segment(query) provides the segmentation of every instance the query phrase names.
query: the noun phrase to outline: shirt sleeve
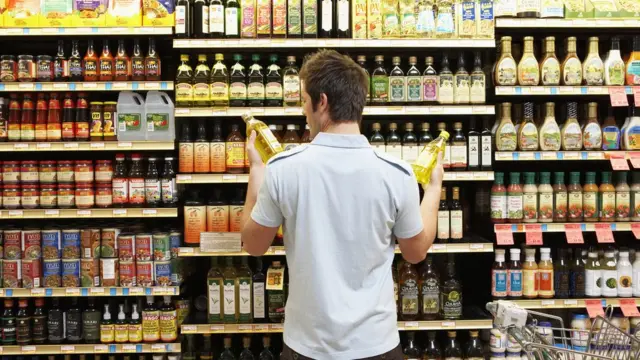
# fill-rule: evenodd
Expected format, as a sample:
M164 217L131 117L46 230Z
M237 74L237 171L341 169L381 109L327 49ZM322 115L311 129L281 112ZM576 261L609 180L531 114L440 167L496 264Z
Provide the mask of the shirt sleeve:
M284 219L277 196L278 193L275 178L275 174L268 166L265 171L265 178L263 183L260 188L256 204L253 209L251 217L255 222L263 226L270 227L277 227L282 225Z
M405 239L413 237L422 231L424 227L421 215L420 208L419 188L415 177L412 173L410 177L405 177L405 180L402 185L401 195L402 195L398 202L396 221L393 227L393 234L400 239Z

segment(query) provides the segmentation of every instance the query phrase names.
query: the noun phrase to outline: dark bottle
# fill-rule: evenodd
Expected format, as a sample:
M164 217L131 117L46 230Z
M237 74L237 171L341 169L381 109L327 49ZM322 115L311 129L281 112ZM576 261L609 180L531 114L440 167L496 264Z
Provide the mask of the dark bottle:
M569 298L570 292L570 268L567 256L567 249L559 249L556 261L554 263L554 283L555 298L564 299Z
M419 292L418 283L419 277L414 265L406 261L405 261L399 271L399 294L401 311L399 318L403 320L417 320L419 317Z
M31 319L31 325L33 340L34 344L42 344L46 343L47 339L47 317L46 313L44 309L44 298L36 298L34 302L35 304L34 310Z
M463 298L462 287L455 270L455 263L452 255L450 256L446 266L447 272L442 285L442 298L441 302L442 310L442 315L444 319L458 319L462 317Z
M65 313L65 322L66 340L71 343L79 343L82 339L82 313L78 303L78 298L72 298L71 303L69 307Z
M370 74L366 66L366 56L364 55L358 55L357 58L357 62L361 67L364 71L367 77L367 92L366 105L370 105L371 101L371 81Z
M28 303L27 299L19 299L18 304L18 310L16 314L16 341L17 345L26 345L30 344L33 340L32 336L31 323L31 318L28 312Z
M88 304L86 309L82 313L82 336L85 343L92 344L96 344L100 342L100 327L101 315L100 311L96 307L95 302L95 298L90 297L88 300Z
M210 143L210 172L215 173L226 173L226 148L225 139L222 134L222 125L219 120L215 120L213 128L213 136Z
M493 144L491 131L489 127L489 121L488 117L484 117L483 122L483 128L480 135L481 153L481 171L492 170Z
M62 141L73 141L75 138L75 104L72 93L66 93L63 102L62 124L61 125Z
M62 311L59 306L59 298L53 298L52 300L51 307L48 312L47 321L48 337L49 343L53 344L57 344L61 343L64 339L65 334L64 333L64 315Z
M115 69L115 65L114 58L110 50L109 42L105 40L103 44L103 48L102 53L99 59L99 67L98 65L99 79L101 81L112 81L114 78Z
M573 298L581 298L585 297L585 268L586 250L581 250L577 248L573 250L573 258L571 263L570 274L570 296Z
M175 4L175 38L187 38L191 36L191 12L190 5L188 0L178 0Z
M6 142L8 139L8 113L7 104L4 98L0 98L0 142Z
M183 353L182 356L183 360L196 360L196 349L194 343L194 335L190 334L186 334L186 348Z
M425 60L425 69L423 73L422 81L423 85L423 98L424 104L433 104L437 103L438 99L438 86L439 88L438 74L433 65L434 61L433 57L428 56Z
M0 319L2 335L2 345L16 345L16 319L15 314L13 309L14 301L10 299L4 299L4 310L1 318Z
M402 143L402 155L404 160L410 164L414 162L417 158L420 150L418 146L418 139L413 130L413 123L407 122L405 125L405 132L403 136Z
M440 347L436 340L436 332L430 330L427 334L427 342L423 354L423 360L442 360L442 352Z
M58 48L56 56L54 62L54 81L62 81L64 82L69 81L70 73L68 60L66 58L64 52L64 41L59 39L58 44Z
M161 184L160 182L157 164L157 158L153 157L148 157L148 164L145 179L145 199L147 207L159 207L161 200Z
M253 273L252 282L253 316L255 323L263 323L267 322L267 309L266 304L265 289L266 277L263 270L263 264L262 257L256 257L256 269L254 275Z
M195 68L193 76L193 105L197 107L201 106L204 107L212 106L211 100L210 79L210 69L207 63L207 54L198 54L198 63Z
M470 122L469 129L467 137L468 141L468 171L478 171L480 168L481 157L480 140L480 134L475 128L476 124L475 117L472 117Z
M247 102L247 75L245 71L245 67L239 62L242 61L242 55L238 54L233 54L233 60L237 62L231 66L229 94L230 107L245 107Z
M352 18L351 11L351 6L349 0L336 0L336 16L335 16L337 24L336 25L336 37L341 38L352 38L351 31Z
M89 106L86 93L79 93L77 98L76 103L75 137L76 141L88 141L90 136L89 126L90 112Z
M392 105L405 105L407 97L406 77L404 71L400 68L401 62L400 57L394 56L392 59L392 64L393 66L389 74L389 103Z
M407 332L407 345L403 348L404 359L422 359L423 353L421 348L415 344L415 332Z
M126 53L125 44L124 40L118 40L118 47L115 59L115 72L114 81L128 81L131 76L130 61Z
M164 157L164 163L163 170L161 176L161 191L162 205L165 207L173 207L177 206L178 198L176 183L176 173L174 167L174 157Z
M253 64L251 65L248 76L247 96L248 102L248 107L263 107L265 104L265 80L262 67L259 63L260 59L260 54L253 54L252 57Z
M465 348L465 359L470 360L485 360L484 354L483 347L479 339L479 331L470 331L470 337L468 342Z
M195 0L192 5L193 17L192 16L193 24L193 38L205 38L209 36L209 15L208 0Z
M224 38L224 7L223 0L211 0L209 6L209 36L213 38Z
M116 154L116 158L112 183L112 187L114 195L113 198L113 207L124 207L128 205L129 199L129 183L127 173L127 168L124 154Z
M448 331L447 334L448 339L445 347L444 354L444 359L462 359L463 357L462 350L460 345L457 339L457 335L456 331Z
M433 258L428 255L425 264L423 265L419 280L420 301L421 307L420 313L423 320L435 320L439 318L440 304L440 278L433 264Z
M381 133L381 127L380 123L373 123L372 126L372 133L370 139L370 145L376 149L379 149L383 151L385 150L385 139L383 135Z
M285 297L284 290L284 279L279 279L278 289L270 290L267 291L268 315L270 322L277 323L283 322L284 316ZM277 270L282 269L282 265L280 261L273 261L272 264L271 269Z
M225 6L225 38L240 38L240 23L241 13L240 4L238 0L227 0Z
M71 54L69 58L68 63L70 77L70 81L84 81L83 72L83 64L81 55L79 49L79 40L72 40L72 47Z
M251 337L250 335L246 335L242 337L243 348L239 356L239 360L254 360L255 358L253 354L250 349L251 345Z
M389 77L386 69L384 65L384 57L381 55L375 55L375 62L376 66L373 71L371 75L371 105L386 105L389 100Z
M201 351L200 352L199 356L199 360L213 360L213 354L212 347L211 336L207 335L203 335L203 346Z
M263 345L263 349L260 354L259 356L259 360L275 360L275 357L271 349L271 339L269 335L264 335L262 341Z
M161 81L161 61L159 56L156 50L155 39L153 38L149 38L149 47L148 52L144 60L145 66L145 81Z
M430 124L427 122L423 122L421 125L421 131L419 141L420 148L427 144L433 140L433 138L430 132Z
M451 144L450 150L451 154L450 161L451 159L451 170L456 171L465 171L468 165L468 147L467 140L463 132L462 126L462 122L454 122L454 132L450 140Z
M128 191L129 201L129 205L132 207L143 207L145 203L145 181L143 172L142 167L142 158L140 154L132 154L131 161L131 166L129 170L128 179L128 183L129 187Z
M283 79L281 69L277 63L278 59L277 55L273 54L270 57L271 64L269 65L267 74L266 75L266 91L265 89L266 105L268 107L283 107Z
M231 336L228 335L224 337L223 343L224 349L220 355L218 360L236 360L236 359L231 349L232 347L232 340Z
M335 37L334 24L334 0L325 0L321 1L318 1L318 12L319 18L318 23L319 27L318 32L318 38L331 38Z
M135 38L134 41L134 45L132 54L131 59L131 80L136 81L145 81L145 59L142 53L140 45L139 39Z
M83 60L84 81L98 81L99 77L99 68L98 64L99 60L94 49L94 45L93 40L88 40L88 46L87 51Z

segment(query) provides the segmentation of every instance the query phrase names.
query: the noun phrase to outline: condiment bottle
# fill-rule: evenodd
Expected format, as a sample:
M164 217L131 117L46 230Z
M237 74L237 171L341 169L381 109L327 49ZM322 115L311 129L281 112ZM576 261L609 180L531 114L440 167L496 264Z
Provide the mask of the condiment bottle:
M502 223L506 222L507 216L507 190L504 184L504 173L500 172L494 172L494 183L491 189L490 197L491 211L491 221L494 223Z
M633 279L637 279L640 278L640 256L636 256L632 266L632 287L633 296L635 297L640 296L640 283L636 281L633 281Z
M553 187L554 193L554 222L566 222L567 220L568 197L567 188L565 187L564 176L564 172L554 172L554 183Z
M132 207L140 207L144 206L145 202L145 181L143 172L142 167L142 158L140 154L132 154L131 159L131 165L128 176L129 188L129 205Z
M10 94L9 107L9 114L7 128L7 141L21 141L21 104L19 100L17 94Z
M118 40L118 46L117 53L115 59L115 73L114 80L119 81L128 81L131 77L131 63L127 55L124 43L124 40Z
M616 188L616 207L616 221L630 221L631 212L630 208L631 204L630 199L630 189L627 183L627 171L616 172L617 181Z
M207 63L207 54L198 54L198 63L195 68L195 71L193 75L193 102L194 106L211 106L211 94L209 81L211 76L210 69Z
M551 248L541 248L540 251L541 256L540 261L538 265L538 271L539 283L538 296L541 298L554 298L554 268L552 260L550 254Z
M451 151L450 140L448 142L449 136L447 132L447 139L445 139L446 145L443 152L442 163L444 169L446 170L451 167ZM395 126L398 126L394 123L391 123L389 127L390 132L387 138L387 146L386 151L393 154L393 149L395 145L389 143L390 140L395 140L394 135L395 133ZM439 136L446 132L446 123L442 122L438 122L437 127L439 132ZM394 128L392 131L392 124Z
M470 104L484 104L486 101L486 76L482 68L482 62L480 52L476 52L474 60L474 67L472 72L470 76Z
M207 133L204 119L200 119L198 122L197 134L194 145L194 173L208 173L210 170L210 143L207 138Z
M138 38L134 38L134 45L131 60L131 80L136 81L145 81L145 59L142 53L139 40ZM184 57L186 56L187 62L187 66L190 73L191 68L188 64L188 55L182 55L179 57L184 65ZM180 74L181 65L178 69L178 74Z
M609 107L607 117L604 122L602 128L602 139L603 137L602 146L603 150L620 150L620 129L617 124L615 118L613 114L613 108Z
M510 263L508 264L507 277L508 284L507 287L507 294L510 299L520 299L523 295L523 276L522 265L520 260L520 256L521 250L517 248L510 248Z
M618 254L618 260L616 269L617 275L617 296L622 297L629 297L633 296L632 281L633 273L633 269L629 259L629 250L621 250Z
M124 312L124 304L119 304L119 310L116 321L114 325L114 343L125 343L129 341L128 330L128 323L126 319L126 316Z
M454 104L466 104L470 103L471 83L470 75L469 74L465 67L464 58L464 53L460 53L458 57L458 67L456 72L454 76Z
M82 313L82 337L85 343L91 344L95 344L100 342L100 328L101 314L99 310L95 307L95 298L90 297L87 302L87 307Z
M499 151L515 151L517 147L517 135L515 127L511 119L511 103L501 103L501 117L500 124L497 129L495 138L496 144L496 149Z
M235 196L230 202L229 232L241 232L241 220L244 209L245 201L245 188L238 188Z
M618 296L616 284L617 280L617 262L615 254L613 250L606 250L604 257L600 264L602 276L601 282L602 294L603 297L614 297Z
M129 322L128 331L128 341L131 343L138 343L142 341L142 325L137 307L139 306L136 303L132 304L131 318Z
M538 189L535 183L535 172L525 172L524 175L523 198L523 221L529 223L533 223L537 222L538 216Z
M466 170L468 164L468 160L467 156L468 152L467 140L462 130L462 122L454 122L454 131L450 141L451 141L450 151L451 155L451 170L456 171L462 171Z
M627 61L626 66L626 85L640 85L640 36L633 36L633 49Z
M13 311L14 301L11 299L4 299L4 310L2 314L1 323L2 341L2 345L16 345L16 320L14 310Z
M164 163L163 170L161 176L161 191L162 205L166 207L173 207L177 204L178 200L176 182L176 174L174 168L174 157L164 157Z
M61 136L63 141L73 141L75 138L75 103L73 99L72 93L66 93L63 102L63 114L61 128Z
M577 117L577 102L569 102L567 105L567 118L563 126L561 131L562 137L562 149L566 151L572 151L581 150L583 141L582 136L582 131L579 123Z
M632 171L632 183L630 187L630 197L631 221L640 221L640 172L636 171Z
M450 209L451 223L451 231L450 238L456 240L461 240L463 237L464 226L462 206L460 202L460 187L452 187L452 200Z
M76 129L76 141L85 141L89 140L90 134L89 128L90 112L89 105L87 101L87 93L79 93L76 103L76 119L75 123Z
M259 64L260 58L260 54L252 54L252 59L253 63L249 68L247 92L248 106L253 107L263 107L265 100L265 83L264 74L262 73L263 67Z
M226 167L228 173L236 174L244 172L245 164L245 139L240 132L238 124L231 124L231 131L228 136L225 143L226 151Z
M69 81L84 81L83 67L84 69L83 62L79 49L79 40L72 40L72 48L70 56L68 62L70 76Z
M98 81L98 58L96 54L94 49L93 40L88 40L88 45L87 52L83 60L84 77L84 81Z
M508 223L518 223L522 222L523 216L523 192L522 188L520 184L520 172L510 172L510 183L507 189L507 203Z
M454 76L449 67L449 63L447 54L444 54L442 59L441 70L439 75L438 92L438 104L453 104L455 99L455 93Z
M177 325L177 312L175 306L171 305L171 300L169 296L164 296L163 299L164 299L163 304L159 312L159 318L160 340L163 342L174 342L177 338L178 330Z
M142 321L143 341L148 343L157 342L160 340L159 311L156 307L153 300L153 296L147 296L146 305L142 313Z
M506 299L508 292L508 282L507 269L505 261L505 249L495 249L495 260L492 267L491 274L492 285L491 290L492 297L495 299Z
M34 344L42 344L46 343L47 339L47 316L44 309L44 298L36 298L34 302L35 306L33 312L31 325L32 331L33 340Z
M538 265L535 260L536 249L530 248L526 248L525 251L525 260L522 266L523 272L523 297L529 299L537 298L539 289L539 282Z
M556 298L569 298L570 294L570 266L568 262L567 253L567 249L558 249L558 258L555 264L553 269L554 281L554 294Z
M602 296L602 274L599 260L598 259L598 253L594 251L589 251L587 261L585 265L585 296L590 297L598 297Z
M114 207L125 207L129 202L129 179L127 173L127 167L125 161L125 154L116 154L116 160L112 182L113 202Z
M99 81L112 81L114 77L114 71L115 65L113 56L110 51L109 44L108 40L104 40L102 53L99 59Z
M576 51L576 38L574 37L567 38L566 55L562 65L562 77L564 85L573 86L578 86L582 84L582 65L577 55Z
M539 181L540 181L538 188L538 222L542 222L546 223L553 222L554 201L553 188L550 184L550 172L541 172Z
M582 192L582 188L580 185L580 172L570 172L570 181L567 187L568 197L568 222L581 222L583 219L582 208L583 210Z
M555 51L555 37L550 36L545 38L544 45L545 43L545 54L543 59L540 63L541 85L560 85L560 64L556 56Z
M191 134L190 121L185 121L182 123L181 134L179 141L179 172L184 174L185 173L194 173L194 143Z
M111 319L111 315L109 309L109 305L105 303L104 307L104 311L102 319L100 326L100 339L102 343L113 343L115 339L114 329L114 325Z
M278 60L277 55L273 54L269 56L271 63L268 68L266 76L265 99L266 99L265 106L272 107L282 107L283 99L282 78L281 67L277 64ZM221 62L220 62L221 66L225 65ZM214 67L214 73L215 71L215 65ZM219 55L223 54L216 54Z
M422 268L420 275L419 286L419 290L422 297L421 301L422 305L422 308L420 312L423 320L437 320L441 305L440 302L440 278L433 263L433 256L427 256L425 265Z
M300 145L300 139L297 133L295 127L297 127L293 124L288 124L286 127L287 130L283 136L282 141L283 149L285 150L289 150Z
M226 173L226 155L225 140L222 134L222 126L220 120L215 120L213 128L213 137L210 144L210 172L215 173Z
M533 116L534 114L534 107L532 102L528 102L524 104L524 118L523 123L519 126L518 133L518 149L525 151L533 151L538 150L539 145L538 136L538 130L534 122Z
M447 200L447 188L442 186L441 191L439 206L437 214L437 226L436 239L440 242L447 242L450 237L450 211Z
M585 175L585 182L583 188L583 211L584 221L589 222L594 222L598 221L599 213L598 208L599 204L598 197L599 194L598 187L595 183L595 179L596 175L595 172L587 172Z
M35 105L31 94L25 94L23 100L22 105L22 109L20 125L20 140L25 141L34 141L35 137L35 114L34 116Z
M418 274L413 264L405 261L399 271L399 288L400 304L401 311L398 317L403 320L417 320L419 315L419 303Z
M496 63L494 75L494 81L497 86L513 86L517 84L519 71L511 52L511 46L512 38L509 36L503 36L500 41L501 45L500 57Z
M18 310L15 317L16 323L15 322L16 342L17 345L26 345L30 344L33 340L31 329L31 318L28 312L28 299L18 299Z
M620 53L620 41L619 37L615 36L611 40L611 48L604 63L604 84L607 86L624 85L625 79L625 65Z
M148 41L149 45L148 52L145 58L144 58L145 78L146 81L161 81L161 61L159 56L156 50L155 39L151 36Z
M423 92L423 100L425 104L433 104L437 103L438 97L438 89L439 85L438 74L433 65L434 61L433 57L425 57L425 69L422 76Z
M524 50L517 68L518 76L518 84L522 86L535 86L539 84L540 78L540 69L536 58L533 52L533 36L526 36L524 39Z
M423 92L422 76L420 72L417 67L417 57L411 56L409 59L409 68L407 71L407 103L410 104L416 105L420 104L423 100ZM362 64L364 67L364 60Z
M147 160L148 164L145 179L144 178L145 200L147 207L159 207L161 200L161 186L157 166L157 158L153 157L149 157Z
M206 232L206 207L200 199L196 190L192 190L190 195L185 202L184 207L184 227L185 231L184 240L186 246L200 246L200 232Z
M570 272L570 296L573 298L580 298L585 296L585 268L587 252L586 250L574 249Z
M47 316L48 342L51 344L60 344L65 339L64 328L65 326L64 313L59 306L60 298L53 298ZM2 317L9 320L11 316L7 316L9 310L11 315L13 312L13 300L5 299L4 303L5 305L5 310ZM4 332L3 334L3 340L4 338ZM15 333L14 338L15 340Z
M47 101L45 93L39 93L37 97L36 108L36 116L34 128L35 130L35 141L47 141L47 122L48 108Z
M54 81L64 82L69 81L70 72L69 71L69 63L65 56L64 51L64 40L58 40L58 47L56 56L54 60Z
M611 222L615 220L616 210L616 197L615 188L611 182L611 172L601 172L601 183L599 189L600 193L599 198L600 202L599 211L599 221L604 222Z
M588 52L583 64L583 77L585 85L590 86L601 86L604 82L604 64L599 55L598 37L589 37L589 45Z
M585 150L599 150L602 146L602 131L598 122L597 115L597 102L590 102L588 105L588 112L587 121L583 128L583 145Z
M233 57L235 64L231 66L229 93L230 107L245 107L247 102L247 73L245 72L245 68L240 62L244 58L239 54L234 54ZM210 5L210 7L214 5Z
M59 98L57 93L53 93L50 97L48 104L47 129L47 141L60 141L62 138L62 132L61 125L62 121L61 117L62 117Z

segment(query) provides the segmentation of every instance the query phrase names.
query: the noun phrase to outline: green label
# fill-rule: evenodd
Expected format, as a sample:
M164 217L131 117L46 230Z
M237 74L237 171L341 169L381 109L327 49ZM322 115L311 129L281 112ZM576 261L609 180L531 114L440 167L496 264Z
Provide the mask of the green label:
M387 102L389 99L389 87L388 76L380 75L374 75L372 78L372 100L378 102Z
M393 76L389 77L390 101L395 102L401 102L406 101L406 83L404 77L399 77Z
M118 131L122 132L127 131L141 131L141 114L137 113L125 114L118 113Z
M317 25L316 21L317 13L317 0L303 0L303 19L304 23L303 26L303 30L304 34L317 34Z
M407 77L407 100L413 102L422 101L421 90L422 86L421 81L422 83L421 77Z
M294 1L288 1L288 10L287 14L288 18L288 34L295 34L300 35L302 32L302 26L301 22L302 20L301 7L300 0Z
M223 291L224 301L223 305L224 321L227 322L237 322L236 315L237 311L236 300L236 285L235 280L224 280L223 285Z
M169 114L165 113L151 113L147 115L147 131L151 132L158 131L169 131Z

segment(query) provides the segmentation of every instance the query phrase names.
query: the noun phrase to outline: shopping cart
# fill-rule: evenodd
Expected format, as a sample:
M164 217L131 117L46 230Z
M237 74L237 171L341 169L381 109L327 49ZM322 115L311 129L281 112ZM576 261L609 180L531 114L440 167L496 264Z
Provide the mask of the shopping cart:
M512 302L506 301L498 301L487 304L487 308L494 317L494 327L502 333L512 342L517 342L529 360L593 360L603 359L612 360L623 360L640 359L640 339L628 334L628 330L615 325L612 320L613 307L606 307L605 316L599 316L593 320L590 329L578 330L565 327L561 317L534 311L522 309Z

